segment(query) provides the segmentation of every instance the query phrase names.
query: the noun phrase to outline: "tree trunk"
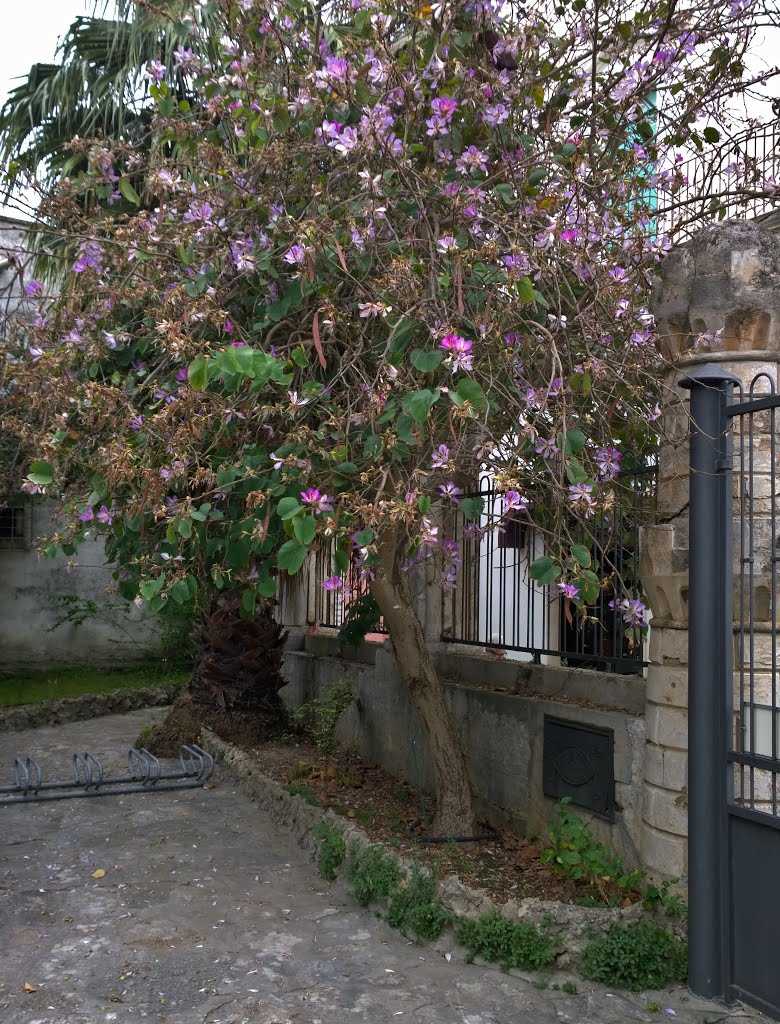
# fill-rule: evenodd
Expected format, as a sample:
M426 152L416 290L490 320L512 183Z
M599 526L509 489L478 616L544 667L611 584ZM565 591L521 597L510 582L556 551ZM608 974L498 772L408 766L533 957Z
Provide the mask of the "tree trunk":
M407 581L401 579L396 556L399 546L388 538L382 546L383 554L382 569L370 587L389 631L400 674L420 719L428 744L434 769L437 810L431 831L433 835L451 837L476 835L477 831L471 787L466 761L451 712L446 702L443 687L435 671L425 639L421 623L412 606Z

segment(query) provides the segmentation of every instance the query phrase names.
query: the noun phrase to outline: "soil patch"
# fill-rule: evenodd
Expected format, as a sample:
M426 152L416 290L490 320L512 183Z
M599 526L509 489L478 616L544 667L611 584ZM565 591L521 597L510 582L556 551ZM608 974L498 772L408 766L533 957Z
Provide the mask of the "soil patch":
M212 703L204 704L193 700L185 693L172 707L163 720L150 728L142 730L137 739L136 745L147 749L158 757L177 758L182 744L196 744L203 728L207 728L225 741L242 746L262 744L272 735L278 735L279 723L276 717L267 718L255 712L222 709Z
M466 885L482 889L498 904L530 897L569 903L593 896L586 887L580 888L539 859L547 843L542 839L524 837L505 829L498 830L497 838L486 842L430 844L421 841L436 808L434 799L349 751L340 750L326 758L306 739L276 740L261 743L238 743L266 776L289 787L298 795L329 808L360 826L370 837L435 870L440 877L455 873Z

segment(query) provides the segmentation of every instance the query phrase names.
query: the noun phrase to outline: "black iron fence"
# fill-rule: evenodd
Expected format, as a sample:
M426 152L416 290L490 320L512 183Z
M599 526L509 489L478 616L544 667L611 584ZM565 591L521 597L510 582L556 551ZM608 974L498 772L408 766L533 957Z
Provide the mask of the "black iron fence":
M442 603L442 641L504 651L507 657L540 663L544 657L561 659L565 664L631 674L641 672L645 665L641 644L630 644L620 612L610 606L618 590L628 586L638 588L639 528L653 518L658 467L650 463L619 475L614 505L607 513L595 517L577 539L587 545L601 573L616 584L603 586L594 604L583 614L552 587L540 586L529 577L529 566L544 553L543 537L524 516L503 513L503 496L488 476L481 479L479 489L466 497L481 497L485 508L478 521L468 521L458 510L453 510L443 532L456 542L460 559L453 588L444 592ZM369 593L369 581L356 562L340 575L341 586L329 591L321 583L333 577L333 546L323 547L313 556L309 578L309 623L316 628L342 629L358 602ZM370 629L370 634L387 634L380 618Z
M683 179L683 185L671 196L659 195L657 200L659 229L675 238L686 237L700 228L703 221L731 218L756 218L780 208L780 119L765 125L742 133L722 143L707 147L706 155L692 157L679 166Z
M594 604L582 613L553 586L541 586L530 577L529 568L534 561L545 553L543 537L522 514L503 513L503 495L486 476L471 497L481 497L485 508L478 522L468 522L460 513L455 516L454 536L462 556L455 587L444 597L442 639L449 642L491 648L507 656L539 663L546 657L561 659L565 664L630 673L640 673L645 665L641 644L630 644L620 612L610 606L619 588L639 586L639 526L652 520L658 467L651 464L620 475L615 502L610 511L593 519L586 529L575 527L575 539L586 545L601 573L615 582L602 587Z

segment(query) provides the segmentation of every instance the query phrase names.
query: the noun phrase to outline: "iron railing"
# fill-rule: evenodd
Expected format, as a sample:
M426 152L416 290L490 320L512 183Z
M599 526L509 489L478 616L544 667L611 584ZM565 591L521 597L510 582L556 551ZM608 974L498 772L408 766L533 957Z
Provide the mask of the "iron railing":
M582 616L573 604L559 597L556 588L541 586L530 578L529 566L544 553L543 538L527 519L503 514L502 494L486 476L471 497L481 497L485 507L479 523L468 523L460 513L455 516L454 536L463 558L455 588L444 598L442 636L443 641L495 649L510 657L539 663L552 657L570 665L629 673L641 672L645 664L641 646L629 644L620 614L609 606L616 593L610 586L602 587L595 604ZM602 574L619 576L623 585L638 586L638 527L652 519L657 471L654 463L621 475L615 505L608 514L595 518L579 539L587 545Z
M677 240L691 235L707 221L734 218L754 219L780 208L780 118L766 125L743 132L720 144L708 147L705 154L688 159L678 167L684 182L665 203L662 194L657 199L659 229ZM778 191L764 187L764 182L778 182Z
M328 591L322 588L322 582L334 575L333 564L334 547L332 544L319 549L313 557L309 575L309 587L308 616L309 624L317 628L322 627L336 629L340 629L345 623L350 605L369 593L369 581L360 571L359 567L354 561L346 573L340 574L343 587L334 591ZM371 633L386 634L387 631L381 618Z

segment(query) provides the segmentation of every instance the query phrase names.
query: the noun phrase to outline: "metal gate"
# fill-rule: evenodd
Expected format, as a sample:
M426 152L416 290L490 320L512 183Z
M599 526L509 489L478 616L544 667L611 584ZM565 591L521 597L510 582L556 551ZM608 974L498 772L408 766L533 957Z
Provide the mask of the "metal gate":
M780 923L780 703L778 691L777 593L779 561L777 519L778 486L777 457L778 396L774 380L762 372L745 389L738 379L709 363L682 382L691 390L692 439L691 448L689 619L689 883L690 987L700 995L745 1000L780 1021L780 960L776 940Z

